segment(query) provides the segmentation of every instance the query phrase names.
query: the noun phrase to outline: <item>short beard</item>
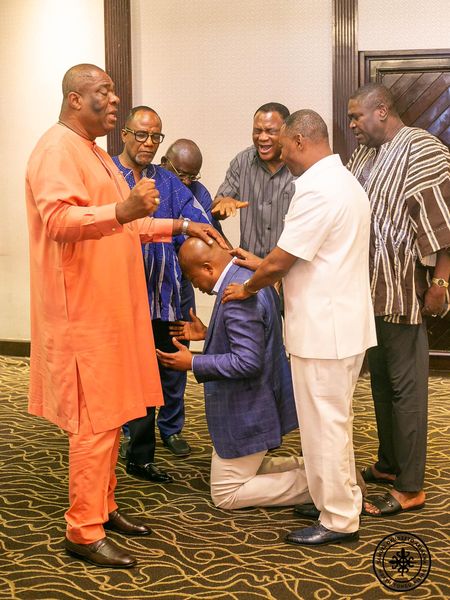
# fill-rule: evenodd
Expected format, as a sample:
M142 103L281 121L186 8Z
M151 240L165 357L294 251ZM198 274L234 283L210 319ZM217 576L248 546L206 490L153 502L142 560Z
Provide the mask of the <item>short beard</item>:
M138 153L135 157L134 162L140 166L143 167L147 167L152 161L154 156L153 156L148 160L140 159L138 158L140 153Z

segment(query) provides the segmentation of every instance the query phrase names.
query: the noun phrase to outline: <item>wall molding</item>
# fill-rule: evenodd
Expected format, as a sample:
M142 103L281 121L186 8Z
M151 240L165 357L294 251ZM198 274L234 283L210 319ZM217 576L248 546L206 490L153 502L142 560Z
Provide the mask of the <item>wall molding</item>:
M355 140L348 127L347 112L347 105L349 97L359 85L358 78L358 0L333 0L333 54L332 77L333 103L333 150L341 156L342 162L346 163L356 146Z
M131 48L131 15L130 0L104 0L105 59L105 69L115 83L115 90L121 101L118 110L118 119L116 128L107 135L107 149L109 154L113 156L121 153L123 145L121 138L121 129L132 106L132 71Z
M30 357L30 341L26 340L18 340L0 339L0 355L7 356L26 357Z
M26 340L4 340L0 339L0 355L5 356L26 357L30 357L30 341ZM202 354L202 350L198 350L192 349L191 352L193 354Z

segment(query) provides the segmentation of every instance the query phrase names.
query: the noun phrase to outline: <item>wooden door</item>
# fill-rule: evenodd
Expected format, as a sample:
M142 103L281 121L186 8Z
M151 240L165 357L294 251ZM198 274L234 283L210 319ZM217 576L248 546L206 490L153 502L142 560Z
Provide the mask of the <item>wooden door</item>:
M360 84L376 81L382 83L392 92L398 112L406 125L424 128L437 137L450 148L450 50L409 51L381 52L360 52ZM433 367L450 370L450 322L448 315L445 319L429 317L428 322L431 362Z

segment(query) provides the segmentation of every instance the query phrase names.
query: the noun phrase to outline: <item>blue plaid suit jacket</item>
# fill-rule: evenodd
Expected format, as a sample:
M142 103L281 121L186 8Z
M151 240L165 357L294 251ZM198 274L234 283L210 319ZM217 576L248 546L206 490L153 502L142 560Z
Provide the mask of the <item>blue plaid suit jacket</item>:
M273 288L265 288L243 302L234 301L221 305L223 291L230 282L243 282L253 274L249 270L233 265L227 273L217 296L205 342L203 354L194 358L193 370L197 381L204 383L205 406L208 429L216 451L221 458L234 458L277 447L281 444L283 434L293 430L298 426L290 370L282 339L282 329L278 297Z

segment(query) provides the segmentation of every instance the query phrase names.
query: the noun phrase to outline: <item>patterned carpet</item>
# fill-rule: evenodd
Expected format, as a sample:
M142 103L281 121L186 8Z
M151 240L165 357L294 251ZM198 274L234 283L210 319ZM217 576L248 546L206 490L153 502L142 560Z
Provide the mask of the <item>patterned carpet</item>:
M157 461L174 475L176 482L165 486L143 482L126 475L123 464L119 464L117 497L120 507L132 514L146 513L154 531L150 539L124 538L116 534L110 534L139 559L138 568L121 571L105 570L84 564L67 556L63 550L64 520L67 499L67 444L65 436L51 424L26 414L26 392L29 368L26 360L0 356L0 598L11 600L104 600L108 599L223 600L339 600L431 599L450 598L449 482L450 478L449 429L450 379L435 377L430 380L431 395L428 468L426 485L427 505L424 510L382 519L363 517L359 542L348 546L327 546L305 549L284 544L283 537L289 530L307 525L308 521L293 517L292 508L243 510L232 513L215 509L210 501L208 487L210 447L202 406L202 388L190 378L187 394L187 425L184 433L194 450L188 459L175 459L164 447L158 446ZM421 586L407 593L389 591L378 582L372 568L373 551L383 537L398 530L416 534L427 544L432 556L431 573ZM358 466L370 464L376 450L376 433L368 379L360 379L355 396L355 443ZM285 438L285 444L276 453L287 454L298 451L298 437L296 431Z

